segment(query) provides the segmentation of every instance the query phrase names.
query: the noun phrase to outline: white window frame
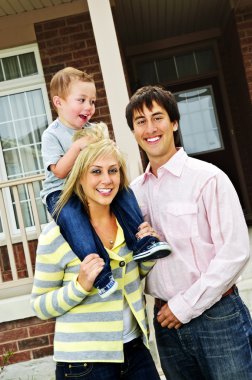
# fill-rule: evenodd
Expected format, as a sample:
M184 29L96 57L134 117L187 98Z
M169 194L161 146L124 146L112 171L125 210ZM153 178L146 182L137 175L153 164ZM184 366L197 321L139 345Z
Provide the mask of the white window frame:
M15 79L8 80L0 82L0 96L4 96L8 95L17 94L25 91L29 91L37 89L41 90L43 98L48 123L52 123L52 116L43 70L37 43L32 43L34 44L24 45L19 47L2 50L0 52L0 58L4 58L12 56L33 52L35 57L38 73L33 75ZM12 205L10 193L7 188L4 192L4 198L7 206L6 209L10 225L11 233L13 237L13 242L20 242L20 230L16 228L14 211ZM5 167L2 149L0 144L0 180L5 181L7 180L7 175ZM33 239L35 230L35 227L27 227L27 231L29 238ZM4 233L0 233L0 245L5 244L5 238Z
M220 126L218 114L216 105L215 101L215 97L212 85L208 85L204 86L197 87L190 89L176 92L174 95L177 96L184 93L191 93L207 89L209 89L211 96L212 103L213 107L213 111L215 119L216 125L216 129L218 132L218 138L220 145L219 147L213 148L209 147L208 149L205 149L193 151L188 151L187 148L184 143L183 130L183 126L181 125L182 121L182 117L183 115L181 111L180 112L181 118L179 131L181 142L188 154L192 154L195 156L200 154L211 153L217 151L224 150L224 144L222 136L222 132ZM177 101L178 105L179 108L179 101ZM190 135L190 133L187 134Z

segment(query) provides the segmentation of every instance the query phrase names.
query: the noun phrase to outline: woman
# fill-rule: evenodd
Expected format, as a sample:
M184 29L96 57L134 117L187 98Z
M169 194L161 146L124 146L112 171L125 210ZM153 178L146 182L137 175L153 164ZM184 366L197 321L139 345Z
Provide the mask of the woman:
M99 298L97 289L93 287L94 281L105 265L103 259L96 253L90 254L81 262L74 254L60 233L58 226L53 221L48 225L40 236L37 254L35 275L32 293L32 306L37 316L42 319L56 318L54 345L54 359L56 363L56 380L61 380L66 378L91 380L156 380L160 379L148 347L147 337L148 331L144 300L140 278L146 275L155 263L147 262L139 264L132 259L132 252L126 247L123 231L111 210L111 204L118 191L128 185L125 162L114 141L102 138L92 127L93 135L92 142L79 155L65 185L58 207L59 212L69 198L75 193L81 200L90 220L96 242L106 248L109 255L113 275L118 283L118 289L106 299ZM141 238L151 233L158 237L148 223L142 223L137 237Z

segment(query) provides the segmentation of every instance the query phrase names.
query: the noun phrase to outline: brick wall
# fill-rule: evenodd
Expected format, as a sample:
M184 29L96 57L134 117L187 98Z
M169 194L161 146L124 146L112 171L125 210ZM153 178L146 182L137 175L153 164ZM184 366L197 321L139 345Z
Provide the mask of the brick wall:
M112 138L114 137L111 122L107 100L97 51L91 22L89 13L80 14L66 17L35 24L35 30L44 72L47 88L52 77L57 71L65 67L70 66L77 68L81 70L86 70L89 74L93 73L97 91L97 95L96 112L92 120L95 121L103 121L108 124ZM53 116L56 116L52 107Z
M235 15L236 17L237 28L239 34L241 47L244 63L249 89L251 102L252 102L252 4L242 8L238 8Z
M14 243L13 248L14 256L16 265L18 277L19 279L28 277L28 274L26 262L23 245L22 243ZM11 281L12 279L11 269L9 259L7 246L0 246L0 266L2 274L3 281ZM33 240L28 242L28 244L31 260L33 267L35 266L35 260L37 245L37 240Z
M8 364L20 362L38 358L45 356L52 355L53 350L54 320L46 321L42 321L35 317L8 322L0 323L0 368L4 363L4 355L10 351L12 354L8 362ZM18 243L13 245L15 261L17 268L18 278L24 278L28 276L24 252L22 243ZM3 281L8 281L12 280L10 265L8 258L7 246L0 247L0 264L2 268ZM29 249L32 263L34 267L35 261L36 250L37 244L37 240L29 241Z
M243 140L241 143L241 147L240 151L247 147L247 158L245 166L246 175L247 179L247 187L250 195L252 192L252 183L251 170L252 160L250 151L252 142L252 3L244 7L239 7L235 13L236 25L239 37L242 56L244 64L245 73L246 77L250 100L246 110L246 120L243 121L248 131L247 134L243 133ZM246 103L246 99L243 98L241 102ZM240 114L244 113L243 112L242 108L240 108ZM252 199L250 196L250 198L252 204Z
M10 358L8 364L31 360L50 355L53 353L53 345L54 327L55 323L54 320L42 321L35 317L3 323L0 324L0 366L3 365L3 356L10 350L13 354Z

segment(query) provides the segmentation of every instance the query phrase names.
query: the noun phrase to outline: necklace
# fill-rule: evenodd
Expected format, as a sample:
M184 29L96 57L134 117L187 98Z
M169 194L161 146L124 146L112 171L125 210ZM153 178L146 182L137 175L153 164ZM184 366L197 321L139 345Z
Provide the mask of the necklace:
M115 218L113 215L112 217L109 221L104 224L99 221L99 223L95 223L91 221L91 223L93 226L97 234L100 238L105 247L112 249L114 245L117 231L117 227ZM109 236L114 237L114 239L109 237Z

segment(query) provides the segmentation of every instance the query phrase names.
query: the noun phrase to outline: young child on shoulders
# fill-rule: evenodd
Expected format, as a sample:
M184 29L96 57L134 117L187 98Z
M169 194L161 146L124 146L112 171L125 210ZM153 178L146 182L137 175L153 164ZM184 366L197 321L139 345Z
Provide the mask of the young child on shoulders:
M63 188L64 182L81 150L85 148L92 138L92 133L87 133L72 141L76 132L95 128L89 121L95 113L96 89L93 77L85 72L71 67L67 67L55 73L50 84L50 92L51 100L58 116L44 132L42 136L42 155L45 168L46 176L41 193L42 200L46 205L49 212L54 218L59 226L62 234L75 254L82 260L90 253L98 253L106 261L105 252L99 252L95 241L92 227L82 204L77 196L72 196L59 213L55 209ZM139 225L144 221L135 197L132 191L124 189L119 192L113 202L112 209L123 228L127 245L133 252L135 261L145 261L165 257L171 252L170 247L166 242L160 242L156 237L148 235L140 240L136 238ZM105 298L117 289L117 284L113 277L109 265L105 265L103 270L97 278L94 285L98 290L101 297ZM104 136L108 136L108 132L104 125L99 127ZM114 242L110 242L112 248Z

